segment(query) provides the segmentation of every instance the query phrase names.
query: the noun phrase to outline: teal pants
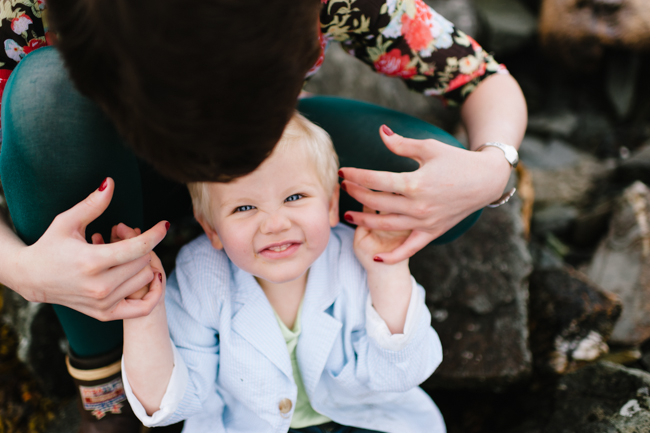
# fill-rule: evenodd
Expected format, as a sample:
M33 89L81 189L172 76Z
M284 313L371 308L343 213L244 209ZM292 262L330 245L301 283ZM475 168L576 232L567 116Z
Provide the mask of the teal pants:
M191 215L191 202L184 186L165 179L131 153L108 120L95 104L77 92L69 78L56 48L46 47L33 52L24 58L10 77L5 89L2 104L2 147L0 153L0 175L10 213L18 234L28 245L37 241L57 215L74 206L99 186L103 179L109 176L115 180L115 194L107 211L87 228L88 237L98 231L108 240L111 227L120 222L145 230L162 219L173 221L179 217ZM383 122L400 135L415 138L434 138L455 146L461 146L452 136L433 126L410 116L366 103L330 97L315 97L300 101L298 108L304 115L327 130L332 137L342 165L397 172L414 171L418 165L412 160L396 156L386 149L379 137L378 129ZM98 356L115 349L122 344L122 321L100 322L66 307L55 305L55 309L74 353L81 357ZM471 226L478 217L478 211L434 242L443 243L454 239ZM345 195L341 202L341 210L360 209L360 205Z

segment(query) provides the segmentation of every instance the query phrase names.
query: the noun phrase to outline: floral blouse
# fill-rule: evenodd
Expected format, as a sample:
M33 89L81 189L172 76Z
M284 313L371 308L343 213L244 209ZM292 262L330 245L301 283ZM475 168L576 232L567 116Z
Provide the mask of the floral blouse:
M349 53L368 64L381 74L399 77L404 80L409 88L427 95L440 97L450 105L460 105L482 79L494 73L507 72L504 66L499 64L469 36L460 31L421 0L320 0L323 4L320 19L321 57L308 73L307 78L316 73L322 64L327 45L332 41L340 42ZM48 30L46 0L0 0L0 37L4 51L0 48L0 98L11 72L25 56L36 49L53 43L55 36Z

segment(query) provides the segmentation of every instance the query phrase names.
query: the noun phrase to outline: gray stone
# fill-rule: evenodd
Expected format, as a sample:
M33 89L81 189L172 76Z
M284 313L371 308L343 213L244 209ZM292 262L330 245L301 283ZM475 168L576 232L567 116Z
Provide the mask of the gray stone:
M578 208L574 206L558 205L552 205L534 213L532 220L532 232L537 235L542 236L549 232L556 234L566 233L572 226L579 214Z
M527 134L523 139L519 153L521 161L529 168L550 170L571 167L575 167L583 158L594 159L589 156L573 148L565 142L558 139L553 139L548 141L532 135Z
M637 180L650 185L650 141L638 149L628 158L621 163L617 168L613 180L620 183L627 184Z
M572 135L577 128L579 119L576 114L566 110L554 110L549 113L538 113L529 115L527 131L530 133L545 135L567 139Z
M4 303L2 313L2 320L15 329L19 337L18 358L27 365L36 380L42 385L45 395L57 398L63 398L71 396L74 392L74 386L65 366L65 353L67 349L67 341L51 305L47 304L29 302L11 290L0 286Z
M476 6L479 12L484 18L488 27L488 35L487 44L491 50L495 51L501 55L512 53L523 47L534 38L537 32L537 21L533 14L517 0L475 0Z
M567 267L557 269L535 270L530 277L529 325L530 333L530 345L538 372L542 371L562 374L573 371L589 362L593 361L609 351L607 341L621 312L621 305L616 296L604 291L578 272Z
M587 366L562 378L557 386L555 410L543 433L647 433L650 429L650 374L644 371L628 368L612 363L602 361Z
M588 270L588 276L596 283L619 296L623 305L623 312L619 321L614 330L611 341L622 344L637 345L650 337L650 189L641 182L636 182L625 190L614 212L607 237L600 243Z
M411 259L411 272L427 291L427 304L432 314L432 324L440 336L444 351L443 363L425 384L424 388L447 387L500 387L520 380L530 374L531 356L527 346L528 335L527 320L527 277L531 270L531 259L522 235L523 227L520 214L521 202L516 195L509 203L498 208L485 210L476 225L456 241L442 246L428 246Z
M450 129L458 121L458 112L446 109L440 100L410 91L401 79L393 77L384 76L374 72L369 66L345 52L338 43L332 43L328 49L322 67L307 83L305 90L315 94L345 97L372 103L412 115L444 129Z
M470 0L425 0L426 3L445 18L453 23L456 28L475 38L481 33L481 26L474 1Z

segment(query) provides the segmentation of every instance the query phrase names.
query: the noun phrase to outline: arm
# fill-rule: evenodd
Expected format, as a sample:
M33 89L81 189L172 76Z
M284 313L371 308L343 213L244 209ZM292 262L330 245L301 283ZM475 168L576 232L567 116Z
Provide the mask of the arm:
M410 89L429 95L442 97L451 105L463 105L461 115L468 132L471 150L488 141L499 141L518 147L525 130L527 118L524 98L515 80L505 73L505 68L500 65L471 38L459 31L420 0L415 0L415 8L410 10L406 1L398 7L386 5L384 0L358 0L355 11L344 8L343 2L335 3L328 8L329 14L321 16L321 21L331 36L353 51L354 55L382 74L403 78ZM385 129L380 135L387 147L396 154L412 158L420 163L420 169L412 173L395 174L348 168L341 169L349 194L368 207L384 211L388 215L376 215L353 212L346 214L354 223L373 229L414 231L403 244L392 251L379 255L387 263L396 263L411 256L470 214L500 197L510 174L510 169L500 150L491 147L475 154L456 149L434 140L410 140ZM359 23L358 27L344 31L335 23L343 23L347 26L351 22ZM430 26L431 34L427 36L426 27Z
M57 216L42 237L34 245L27 246L16 236L5 221L0 221L0 282L30 301L53 303L64 305L99 320L114 320L141 316L150 313L157 303L157 298L151 296L138 303L126 302L125 298L151 282L154 276L148 264L151 260L150 251L165 237L167 224L164 220L141 235L123 242L107 245L89 245L85 237L85 227L105 211L111 200L114 187L113 181L109 177L101 190L97 189L84 200L69 210ZM32 272L36 267L40 272Z
M355 254L367 273L367 279L372 305L380 317L386 324L391 334L399 334L403 333L412 290L411 277L408 265L408 258L395 264L387 264L377 259L377 254L392 250L402 244L410 233L406 231L400 232L384 232L377 230L372 230L359 226L355 231L354 244ZM366 214L375 212L365 208Z

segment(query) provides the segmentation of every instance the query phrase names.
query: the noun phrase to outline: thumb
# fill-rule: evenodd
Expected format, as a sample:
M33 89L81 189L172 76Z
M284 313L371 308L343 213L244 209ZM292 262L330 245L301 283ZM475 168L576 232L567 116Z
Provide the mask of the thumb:
M385 125L382 125L380 129L380 137L388 149L397 155L413 159L421 165L428 159L434 157L439 146L448 146L445 144L433 139L415 139L407 138L395 133Z
M418 231L413 231L405 241L391 252L378 254L377 257L387 264L394 264L410 258L436 238L437 237L426 232Z
M111 201L114 189L114 181L110 178L106 178L99 187L94 191L85 199L59 216L59 223L68 228L74 230L78 230L82 233L85 232L86 226L100 216L106 209Z

